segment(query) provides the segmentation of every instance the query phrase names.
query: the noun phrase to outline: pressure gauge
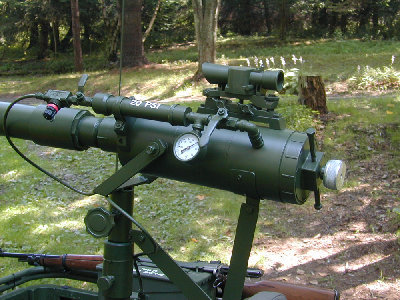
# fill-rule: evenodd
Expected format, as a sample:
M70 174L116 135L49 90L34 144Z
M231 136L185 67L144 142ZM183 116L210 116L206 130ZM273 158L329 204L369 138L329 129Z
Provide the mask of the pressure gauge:
M176 158L181 161L185 162L189 161L193 159L198 155L200 151L199 138L195 133L189 132L191 133L185 133L179 136L176 140L174 144L173 151Z

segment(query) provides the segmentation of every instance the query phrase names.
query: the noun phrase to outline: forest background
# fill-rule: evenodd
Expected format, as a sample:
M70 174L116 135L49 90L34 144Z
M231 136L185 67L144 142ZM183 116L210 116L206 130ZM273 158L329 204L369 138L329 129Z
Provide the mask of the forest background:
M350 38L388 40L400 38L400 0L330 0L326 1L308 0L237 0L199 1L177 0L141 0L127 2L136 4L128 8L138 11L142 19L141 29L144 34L144 48L149 51L178 44L192 43L195 39L194 3L215 2L219 4L218 17L218 36L228 37L236 35L274 37L281 41L297 38L306 39L346 39ZM51 59L58 55L72 52L74 46L72 41L73 33L71 10L71 3L77 3L77 0L48 0L44 1L34 0L25 1L15 0L0 1L0 58L3 62L12 59L30 60L35 59ZM120 23L120 1L104 0L79 0L79 7L83 56L86 56L85 70L93 70L109 67L108 62L114 62L118 59L117 55ZM43 67L43 72L64 72L73 70L71 64L53 63L51 67ZM1 72L19 69L15 65L2 63ZM100 55L104 59L92 59ZM202 9L208 9L205 4ZM192 57L193 62L198 57Z
M318 134L319 148L326 153L326 157L344 159L350 168L344 191L337 193L322 189L323 210L315 212L311 200L300 206L265 201L262 206L250 264L266 271L265 278L339 289L345 299L397 299L400 292L400 259L398 237L400 225L400 129L400 99L398 91L400 84L400 1L343 0L319 1L274 0L268 1L221 0L218 12L216 63L284 69L286 85L278 109L286 118L289 128L302 131L309 127L316 127ZM26 1L0 0L0 100L10 100L22 94L51 89L75 90L81 73L75 72L72 16L73 4L79 3L80 37L84 71L91 75L86 87L88 96L98 92L118 93L119 26L121 22L120 2L115 0L32 0ZM0 247L8 251L38 253L69 253L102 254L102 242L87 235L82 221L88 208L105 204L100 197L82 197L63 189L19 159L4 138L0 138ZM194 3L204 3L213 1L165 0L126 0L133 12L140 15L140 39L130 39L144 47L138 66L123 68L122 94L139 98L173 103L190 100L184 104L196 109L203 99L201 90L209 85L204 81L194 82L198 58ZM177 260L221 260L228 264L240 204L243 197L225 192L159 178L154 184L136 188L135 215ZM94 186L113 172L114 155L94 149L82 153L37 146L29 142L16 140L17 144L40 164L82 189ZM297 76L306 74L320 75L324 80L328 97L328 115L319 115L297 103ZM8 275L26 266L11 259L3 259L0 265L0 275ZM74 283L76 287L87 288L85 283Z

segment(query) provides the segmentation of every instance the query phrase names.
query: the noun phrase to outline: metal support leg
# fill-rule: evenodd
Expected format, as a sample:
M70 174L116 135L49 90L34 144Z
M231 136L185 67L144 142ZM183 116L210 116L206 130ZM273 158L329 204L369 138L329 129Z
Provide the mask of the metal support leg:
M241 299L250 253L252 246L259 210L259 199L254 199L247 197L246 202L242 204L238 221L232 255L230 263L230 267L225 287L224 289L223 300L239 300Z
M126 217L111 208L111 211L116 214L115 221L115 225L110 234L104 246L104 251L103 274L98 280L99 291L103 294L105 300L110 300L119 299L117 300L130 299L132 292L133 270L133 251L132 244L130 240L130 231L132 227L131 221ZM131 215L133 210L133 188L131 189L124 189L113 192L111 196L112 200Z

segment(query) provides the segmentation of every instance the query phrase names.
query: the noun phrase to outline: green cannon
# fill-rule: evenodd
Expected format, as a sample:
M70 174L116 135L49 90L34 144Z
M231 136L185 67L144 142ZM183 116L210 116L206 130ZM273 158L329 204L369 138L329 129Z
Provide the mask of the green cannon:
M314 191L315 209L321 209L319 187L322 182L329 189L341 189L345 175L345 164L339 160L332 160L323 165L323 153L315 150L315 130L311 128L304 133L286 129L284 118L274 111L279 99L273 95L267 94L267 90L282 90L284 76L282 71L265 71L255 68L224 66L207 63L202 66L205 78L217 87L204 90L206 100L196 112L183 105L169 105L100 93L90 97L83 95L83 87L87 77L81 79L79 92L75 94L68 91L51 90L22 97L12 104L0 102L0 135L5 135L11 144L11 137L33 141L37 144L81 151L93 146L117 154L123 167L95 188L93 192L108 198L111 209L99 208L89 211L85 219L88 232L98 238L107 237L104 248L104 257L96 281L99 288L98 299L166 299L165 295L158 298L145 294L141 285L133 287L132 282L140 279L140 272L137 266L138 257L132 256L132 243L138 245L154 264L182 293L186 299L216 299L217 284L214 288L205 287L188 274L181 265L173 260L132 216L133 196L133 187L140 184L149 184L159 177L167 178L225 190L244 195L246 199L241 208L229 271L223 285L222 299L241 299L260 203L262 199L298 204L303 204ZM17 104L19 100L28 97L44 100L48 105L32 106ZM76 105L89 107L96 113L105 117L97 117L87 110L71 108ZM124 214L124 218L115 218L112 209ZM132 270L136 266L135 280ZM138 228L132 230L132 223ZM262 299L269 299L266 293Z

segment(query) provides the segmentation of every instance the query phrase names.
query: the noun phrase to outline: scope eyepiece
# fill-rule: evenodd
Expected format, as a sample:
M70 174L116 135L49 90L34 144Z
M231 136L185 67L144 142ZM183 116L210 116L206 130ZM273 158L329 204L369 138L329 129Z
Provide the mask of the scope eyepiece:
M270 90L280 91L283 89L284 79L284 74L282 70L275 70L273 71L264 71L259 73L255 72L251 72L250 75L250 82L258 85L265 89Z

